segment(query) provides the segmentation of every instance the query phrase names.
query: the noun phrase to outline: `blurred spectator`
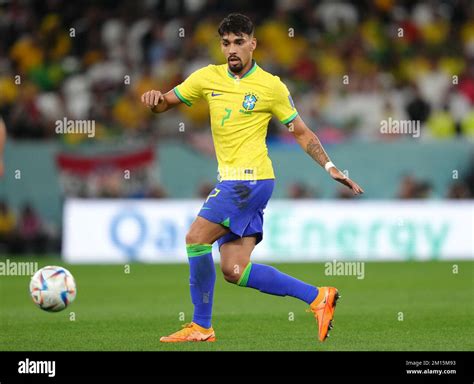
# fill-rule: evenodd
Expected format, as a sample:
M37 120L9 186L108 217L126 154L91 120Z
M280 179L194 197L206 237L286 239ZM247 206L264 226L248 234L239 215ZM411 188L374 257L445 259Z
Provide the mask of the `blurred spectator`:
M474 196L474 155L471 159L469 167L464 178L465 183L470 192L470 196Z
M197 191L197 195L199 198L206 199L211 191L214 189L214 184L213 184L209 182L204 182L200 185L199 186Z
M450 186L447 194L447 198L452 199L469 199L471 196L469 189L465 183L461 181L457 181L459 182L452 183Z
M47 245L47 237L43 229L43 225L41 219L31 205L27 203L22 208L18 221L18 238L21 244L20 248L23 253L44 253Z
M429 62L430 68L416 76L415 80L418 88L423 99L428 101L431 106L436 109L441 107L442 101L448 90L450 85L450 80L448 74L441 69L436 59L432 58Z
M412 89L414 93L412 98L406 105L406 111L410 120L415 121L420 121L420 124L423 124L427 119L429 115L430 111L430 105L421 95L419 91L418 87L414 86Z
M144 108L136 108L136 101L138 97L135 93L130 91L123 94L119 99L115 105L113 109L113 115L117 122L128 130L136 131L144 126L144 120L148 111Z
M462 74L459 80L459 84L458 88L460 93L469 101L471 105L474 105L474 51L466 65L466 70ZM471 44L474 46L474 27L472 27L473 31L473 35ZM471 19L471 27L474 23Z
M397 195L397 198L402 199L424 199L432 197L433 189L431 182L422 180L418 180L412 175L408 174L403 176L400 181L399 188Z
M306 184L302 182L296 182L294 183L289 185L287 194L289 199L302 199L313 198L317 197L316 193L311 187Z
M467 137L474 138L474 110L473 110L468 113L467 113L465 117L462 121L460 125L462 134Z
M416 197L418 183L412 175L405 175L401 179L397 195L397 198L402 199L411 199Z
M431 197L432 197L433 188L431 183L427 181L421 181L417 183L415 190L414 197L418 199L427 199Z
M16 232L15 234L16 226L16 219L14 214L7 205L5 201L0 201L0 249L4 248L7 252L11 252L16 242Z
M156 184L149 189L149 190L146 197L149 198L156 199L160 199L168 197L168 195L166 191L163 186Z
M336 194L336 198L341 199L353 199L355 196L352 191L348 188L344 186L338 186L338 189Z
M118 170L109 170L108 172L104 171L98 175L99 182L98 183L98 196L101 198L117 198L122 197L122 188L124 181L123 174Z
M440 139L452 137L456 135L456 124L452 116L449 112L446 104L442 110L434 111L428 120L427 123L428 132L432 137Z
M4 172L4 163L3 159L4 153L4 149L7 137L7 132L6 127L3 120L1 116L0 117L0 178L3 176Z

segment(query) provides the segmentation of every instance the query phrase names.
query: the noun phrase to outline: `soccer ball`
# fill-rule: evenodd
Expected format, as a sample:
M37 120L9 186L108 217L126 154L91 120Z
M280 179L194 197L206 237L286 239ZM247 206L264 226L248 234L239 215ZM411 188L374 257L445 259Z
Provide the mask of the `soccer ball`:
M44 311L57 312L66 308L76 298L76 286L74 278L68 270L62 267L56 266L46 266L46 267L39 269L32 277L30 284L30 294L35 304Z

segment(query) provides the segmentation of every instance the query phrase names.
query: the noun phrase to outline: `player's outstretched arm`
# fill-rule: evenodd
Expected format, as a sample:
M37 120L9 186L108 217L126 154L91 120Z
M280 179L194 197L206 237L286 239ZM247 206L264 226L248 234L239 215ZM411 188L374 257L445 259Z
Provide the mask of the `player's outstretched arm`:
M141 101L155 113L160 113L164 112L181 103L181 101L172 90L164 94L157 90L151 90L144 93L141 97Z
M287 125L287 126L294 136L299 145L319 164L328 171L332 178L350 188L355 195L363 193L363 189L356 183L346 176L339 170L334 165L329 158L316 134L309 129L299 115L294 120Z

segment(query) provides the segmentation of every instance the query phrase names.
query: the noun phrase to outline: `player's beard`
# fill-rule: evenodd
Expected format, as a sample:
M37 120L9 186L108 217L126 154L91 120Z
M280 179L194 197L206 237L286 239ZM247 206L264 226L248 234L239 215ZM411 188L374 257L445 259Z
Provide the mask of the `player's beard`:
M231 64L231 63L228 58L228 64L230 71L236 74L238 74L242 71L244 66L240 58L239 57L239 61L235 63Z

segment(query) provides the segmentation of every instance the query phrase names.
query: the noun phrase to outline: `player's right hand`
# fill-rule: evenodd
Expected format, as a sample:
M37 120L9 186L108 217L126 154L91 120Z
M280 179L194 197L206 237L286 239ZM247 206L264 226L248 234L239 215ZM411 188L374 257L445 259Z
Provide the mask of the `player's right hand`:
M332 167L330 168L329 169L329 173L333 179L343 184L352 190L354 195L364 194L364 190L355 182L349 178L343 173L338 169L336 167Z
M152 108L164 102L164 97L161 91L155 90L151 90L146 92L141 96L141 101L147 106L151 108Z

